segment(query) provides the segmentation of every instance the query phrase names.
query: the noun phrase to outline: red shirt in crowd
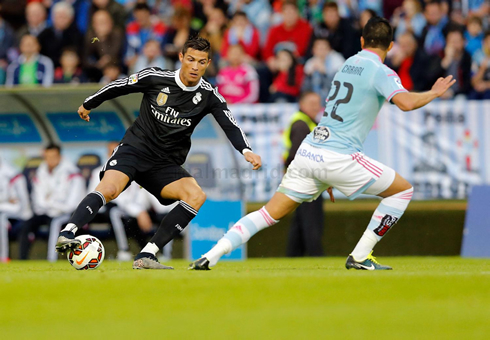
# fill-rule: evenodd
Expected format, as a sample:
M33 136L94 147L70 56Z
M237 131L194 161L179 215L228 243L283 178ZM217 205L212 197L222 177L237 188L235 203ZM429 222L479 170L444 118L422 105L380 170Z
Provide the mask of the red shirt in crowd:
M275 87L276 91L293 96L298 96L300 93L302 83L304 74L302 65L296 65L295 76L295 85L288 85L288 72L279 72L273 82L273 86Z
M410 74L410 70L412 66L414 59L413 57L409 57L405 59L401 62L401 63L398 70L398 75L403 86L410 92L413 88L413 82Z
M243 48L245 53L254 59L258 59L259 55L260 47L260 38L259 31L255 28L253 28L253 33L249 42L242 38L238 42ZM230 38L230 29L227 29L224 34L222 45L221 55L226 57L229 46L233 44Z
M272 27L269 33L266 44L263 49L263 59L266 60L273 56L274 56L274 47L281 42L294 42L297 48L297 56L301 57L305 56L310 40L312 33L312 28L308 22L300 18L294 27L287 28L282 24Z

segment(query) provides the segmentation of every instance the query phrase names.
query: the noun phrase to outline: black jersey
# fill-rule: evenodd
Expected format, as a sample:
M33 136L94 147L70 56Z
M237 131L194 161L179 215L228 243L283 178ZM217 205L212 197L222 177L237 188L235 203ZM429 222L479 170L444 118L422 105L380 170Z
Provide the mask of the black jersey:
M180 165L184 163L191 145L191 135L197 125L206 114L211 113L224 131L235 148L241 153L246 149L251 149L249 142L228 108L225 100L211 84L202 78L196 86L188 87L183 84L179 77L180 70L171 71L154 67L143 70L126 78L115 81L105 86L84 101L83 107L88 110L94 109L106 100L131 93L140 92L144 93L140 108L140 114L127 131L122 141L140 150L151 157L157 157L163 160L171 160Z

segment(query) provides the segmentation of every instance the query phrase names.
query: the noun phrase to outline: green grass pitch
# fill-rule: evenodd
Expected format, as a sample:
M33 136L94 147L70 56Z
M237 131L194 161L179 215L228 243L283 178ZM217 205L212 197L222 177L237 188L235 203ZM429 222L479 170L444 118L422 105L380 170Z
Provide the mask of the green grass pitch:
M96 271L76 271L66 262L48 263L43 261L13 262L0 265L0 339L272 339L490 339L490 261L462 259L455 257L435 258L393 257L380 259L382 263L392 265L395 270L383 272L347 271L344 267L344 258L278 259L251 259L245 262L221 263L210 272L187 271L187 261L177 260L170 262L176 269L172 271L136 271L131 269L131 264L106 261Z

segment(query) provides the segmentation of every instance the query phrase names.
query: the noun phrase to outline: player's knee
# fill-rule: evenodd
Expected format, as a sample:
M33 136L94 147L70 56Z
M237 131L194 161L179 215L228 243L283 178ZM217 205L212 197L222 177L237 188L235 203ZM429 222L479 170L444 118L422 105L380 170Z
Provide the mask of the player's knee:
M183 200L197 210L203 205L206 200L206 195L203 190L199 187L195 187L190 190L187 190L185 196Z
M107 184L105 185L96 189L96 190L102 193L104 196L106 200L106 202L109 202L117 198L120 193L118 189L115 185L111 184Z

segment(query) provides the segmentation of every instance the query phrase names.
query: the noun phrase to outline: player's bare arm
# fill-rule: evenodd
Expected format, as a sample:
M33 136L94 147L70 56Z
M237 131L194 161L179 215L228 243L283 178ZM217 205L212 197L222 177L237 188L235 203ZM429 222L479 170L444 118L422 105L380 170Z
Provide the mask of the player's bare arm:
M435 83L430 91L420 93L406 92L397 94L392 98L392 102L399 107L402 111L409 111L417 109L424 106L433 100L443 95L456 81L451 75L444 78L440 77Z

